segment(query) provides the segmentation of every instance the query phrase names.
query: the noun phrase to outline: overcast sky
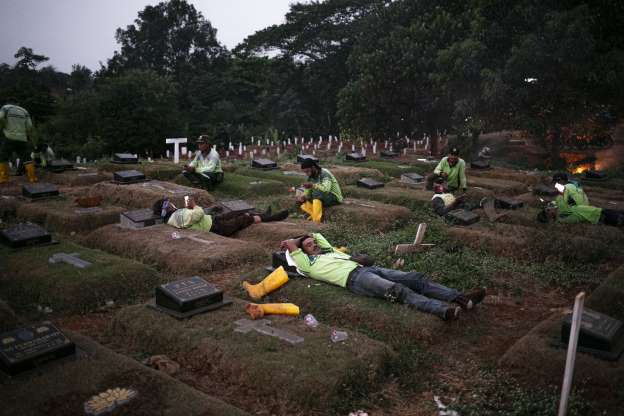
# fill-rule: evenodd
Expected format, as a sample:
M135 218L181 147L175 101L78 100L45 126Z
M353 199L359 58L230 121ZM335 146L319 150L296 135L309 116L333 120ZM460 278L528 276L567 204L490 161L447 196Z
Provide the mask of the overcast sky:
M15 64L14 53L22 46L31 47L35 53L42 54L51 58L47 63L62 71L70 72L72 64L78 63L86 66L93 70L99 69L99 61L106 62L118 48L114 38L115 30L133 23L139 11L149 4L156 4L160 1L142 0L1 0L0 5L0 63ZM216 28L219 42L231 49L249 35L268 26L281 23L293 0L186 0L195 6L212 24Z

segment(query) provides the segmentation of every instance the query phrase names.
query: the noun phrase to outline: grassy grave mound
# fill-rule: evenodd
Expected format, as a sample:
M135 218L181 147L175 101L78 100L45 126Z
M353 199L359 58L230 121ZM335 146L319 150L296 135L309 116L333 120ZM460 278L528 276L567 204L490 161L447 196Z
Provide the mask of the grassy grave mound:
M266 256L265 252L261 246L257 244L232 238L223 237L213 233L190 230L182 230L163 224L136 230L122 228L117 225L111 225L99 228L85 237L84 242L87 246L98 248L125 257L136 259L144 263L156 265L160 269L173 273L183 275L201 274L234 266L256 263L261 258ZM174 231L180 238L171 238Z
M39 223L44 225L46 229L68 234L72 232L87 232L102 226L119 222L119 215L127 209L107 204L106 204L86 210L77 206L74 202L64 198L19 204L16 210L16 215L19 219Z
M136 390L138 395L128 402L117 407L112 414L117 415L149 416L156 415L179 416L242 416L248 414L241 410L196 390L162 373L144 366L129 358L116 353L81 335L67 331L66 335L75 343L79 351L77 358L48 363L39 369L11 379L7 378L0 379L0 386L3 392L3 410L9 414L29 416L43 415L60 416L84 414L84 403L93 396L114 388L130 388Z
M375 189L370 189L354 186L348 186L343 188L344 194L350 197L366 200L370 200L407 207L413 209L417 207L426 206L430 205L433 192L422 189L414 189L392 182L383 188Z
M306 181L307 177L300 169L298 165L291 170L298 174L284 174L290 170L269 170L265 171L258 169L254 169L248 166L244 167L240 167L236 169L236 174L251 177L281 182L290 187L295 187L299 186ZM304 174L302 176L298 173Z
M240 197L252 197L261 195L284 194L288 193L289 185L280 181L263 177L257 177L241 175L237 173L225 173L223 182L216 187L213 192L218 195L232 197L230 196ZM175 180L176 183L190 185L190 182L184 176L180 175ZM260 171L259 175L266 173L265 171Z
M536 185L542 181L541 177L537 174L524 171L520 171L506 168L495 167L487 170L471 169L467 169L466 174L468 178L484 178L497 179L516 182L520 182L526 185Z
M400 161L393 162L382 160L369 160L365 162L352 162L343 160L341 161L336 161L336 164L358 168L366 168L379 171L384 175L399 178L403 173L415 172L422 174L426 172L426 168L422 166L411 165L405 164L401 164Z
M98 171L94 169L80 169L78 170L71 170L58 173L55 173L47 171L43 171L39 176L39 180L50 183L62 186L88 186L100 182L112 180L112 175Z
M103 162L98 164L99 169L103 171L112 173L127 170L136 170L144 173L147 178L162 180L170 180L175 178L182 170L182 163L186 163L182 160L180 164L175 164L172 162L161 160L163 161L147 162L143 162L139 164L117 164L110 162Z
M309 221L294 219L287 219L284 221L255 224L238 232L234 237L246 241L251 241L259 244L269 251L275 251L279 249L280 242L286 239L305 234L322 230L324 224L317 224Z
M527 184L521 182L509 180L486 177L470 177L467 172L467 181L470 188L475 187L487 189L492 191L498 195L516 195L527 191Z
M306 414L325 414L352 410L353 403L364 399L376 389L384 365L392 356L387 346L352 331L347 341L335 344L330 341L330 328L322 324L313 330L306 327L301 318L269 317L273 327L286 330L305 338L303 343L292 345L279 339L252 332L245 334L234 332L236 319L249 318L244 311L245 302L234 299L234 304L184 321L179 321L140 305L124 308L115 316L110 335L117 340L123 340L127 346L143 353L163 353L172 357L197 378L196 387L204 391L219 390L235 385L238 391L245 390L248 397L258 397L259 404L278 403L290 410L281 414L295 414L297 409L304 409ZM231 402L235 403L240 393L234 393Z
M381 203L376 201L363 200L350 198L345 198L342 204L330 207L324 210L324 220L328 222L355 224L366 224L367 227L377 230L387 230L392 228L398 223L406 222L411 216L411 212L408 208L401 206Z
M49 307L57 312L82 313L95 310L111 300L118 304L125 304L144 299L153 293L153 288L162 282L162 277L153 269L140 263L81 246L71 242L61 242L60 244L13 250L4 247L0 248L0 261L7 265L6 269L0 269L0 296L10 302L11 306L17 310L31 311L36 310L36 306ZM57 253L78 253L80 258L93 264L89 267L82 269L63 262L51 264L48 258Z
M321 162L321 167L327 168L335 177L341 186L354 184L361 178L366 177L380 180L384 180L384 174L376 169L367 167L347 165L342 165L330 164L326 165ZM302 172L300 164L291 163L280 166L283 171L289 171ZM301 177L300 184L306 181L306 177Z
M206 191L196 188L189 187L168 182L155 180L145 182L125 185L121 185L110 183L99 183L90 188L88 194L91 196L99 195L112 204L134 209L145 208L151 208L153 203L158 199L166 197L170 199L177 207L184 207L184 196L190 195L194 197L198 205L207 207L213 204L215 200L213 196Z

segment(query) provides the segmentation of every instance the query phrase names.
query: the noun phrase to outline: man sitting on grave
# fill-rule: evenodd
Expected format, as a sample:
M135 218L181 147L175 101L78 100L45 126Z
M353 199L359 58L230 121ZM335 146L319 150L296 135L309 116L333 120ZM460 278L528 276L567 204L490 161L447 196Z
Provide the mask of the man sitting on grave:
M343 200L341 189L335 177L329 170L320 167L317 161L306 158L301 163L301 168L308 176L308 182L303 184L304 191L303 195L297 197L297 201L301 204L300 208L309 215L311 220L315 222L320 223L322 219L323 209L330 206L341 204Z
M448 192L448 188L445 182L442 178L438 178L434 186L434 194L432 198L432 207L435 213L441 216L446 216L447 213L462 206L465 199L465 195L460 195L456 197L452 194Z
M426 186L428 190L432 190L435 180L441 177L447 182L450 191L454 192L460 189L465 192L467 188L467 182L465 172L465 161L459 157L459 152L457 148L452 148L449 153L449 155L441 160L434 170L433 174L428 175Z
M223 173L220 160L219 155L214 146L210 142L209 138L205 135L201 135L197 140L199 150L194 158L188 165L184 166L183 175L192 183L210 190L223 181Z
M11 104L6 104L0 108L0 184L8 182L9 178L9 167L8 162L14 155L17 166L17 174L21 175L25 172L28 178L28 181L32 183L37 181L34 162L29 161L29 149L35 141L33 124L29 113L23 108L17 105ZM19 165L17 165L17 160L19 160Z
M350 256L337 250L319 232L294 239L286 240L281 243L281 250L288 250L299 271L311 278L346 288L355 294L388 299L390 301L403 303L420 311L433 314L445 320L453 320L459 318L460 308L471 309L485 298L485 289L478 289L462 294L456 290L428 280L424 274L416 272L405 272L373 266L364 266L357 262ZM454 303L460 306L452 306L447 303Z
M197 204L192 196L185 196L185 208L178 208L166 198L156 201L153 206L153 211L155 215L159 215L163 218L163 222L174 227L184 229L190 229L209 232L210 231L223 236L230 236L237 232L251 225L263 222L280 221L288 218L288 211L284 210L272 216L270 207L265 213L257 214L234 212L213 216L205 213L204 209Z

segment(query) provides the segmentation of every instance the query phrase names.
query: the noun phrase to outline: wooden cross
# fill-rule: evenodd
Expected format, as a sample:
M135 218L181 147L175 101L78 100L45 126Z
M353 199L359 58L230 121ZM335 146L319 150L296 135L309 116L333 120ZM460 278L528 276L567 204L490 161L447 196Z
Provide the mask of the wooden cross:
M412 244L399 244L395 246L395 254L401 254L418 252L423 251L429 249L436 244L426 244L422 243L427 227L427 223L420 223L418 227L415 239Z

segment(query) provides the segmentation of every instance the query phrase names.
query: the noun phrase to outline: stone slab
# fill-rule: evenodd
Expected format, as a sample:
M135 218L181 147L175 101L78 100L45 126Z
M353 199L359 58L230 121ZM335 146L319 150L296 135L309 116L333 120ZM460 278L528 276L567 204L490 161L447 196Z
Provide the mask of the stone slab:
M276 169L278 168L277 163L271 160L267 159L261 159L256 159L252 160L251 165L252 168L255 168L265 170L271 170Z
M145 174L139 171L135 170L126 170L114 172L113 177L113 182L120 184L129 184L141 182L146 180Z
M220 307L225 305L224 301L223 292L214 285L197 276L179 280L158 286L155 290L155 302L158 306L180 313L191 313L203 308L210 306Z
M146 208L137 210L127 211L120 214L120 225L123 227L135 229L143 228L163 223L163 219L159 216L153 213L152 209Z
M18 248L42 244L48 244L52 242L52 237L44 228L35 224L23 223L11 227L0 230L0 240L4 244L12 248Z
M447 217L453 224L458 225L468 226L473 224L479 221L480 217L479 215L473 212L461 209L457 209L459 210L454 210L448 213Z
M58 187L52 184L44 182L39 182L35 183L24 184L22 188L22 195L27 198L34 200L52 197L59 196L59 192Z
M297 162L300 163L307 159L314 160L312 161L319 162L319 160L316 156L308 154L301 154L297 155Z
M399 153L392 151L388 150L384 150L380 152L381 157L388 158L395 158L399 156Z
M79 258L79 253L64 253L56 253L52 255L49 259L49 264L54 264L62 262L73 266L77 268L84 269L91 266L92 263Z
M345 157L346 160L348 161L359 162L363 162L367 160L365 156L360 153L348 153Z
M369 189L376 189L384 187L385 185L384 183L371 178L363 178L357 181L356 185L359 187L363 187Z
M138 156L134 154L126 153L115 153L112 158L111 161L112 163L121 164L135 164L139 163Z
M524 207L524 202L518 199L512 197L502 196L497 196L495 199L495 205L497 208L515 210Z
M57 159L49 161L46 167L49 171L56 173L60 173L65 171L66 170L70 170L74 168L74 165L70 162L64 159Z
M588 352L603 358L610 360L617 360L624 350L624 324L619 320L588 308L585 308L582 316L577 350L584 352ZM567 346L569 339L572 317L571 312L563 318L561 326L561 340L562 344Z

